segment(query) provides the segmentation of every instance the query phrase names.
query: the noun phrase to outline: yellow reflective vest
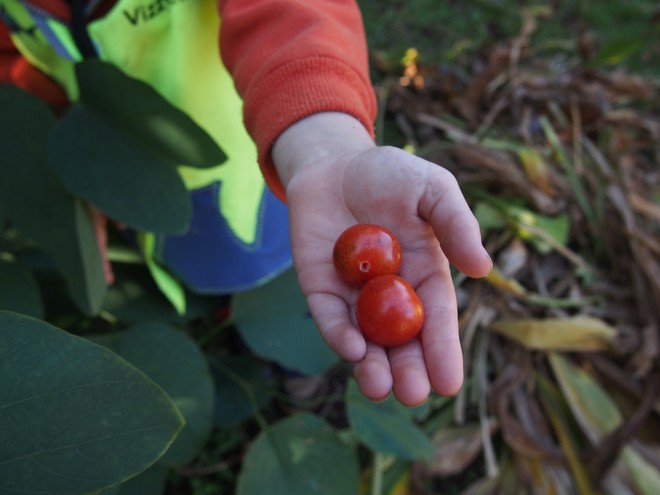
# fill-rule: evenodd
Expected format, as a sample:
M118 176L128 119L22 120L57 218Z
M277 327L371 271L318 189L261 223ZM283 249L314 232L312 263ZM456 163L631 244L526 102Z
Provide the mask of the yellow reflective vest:
M242 102L235 89L232 79L222 63L219 51L219 31L221 23L215 0L119 0L106 15L87 23L87 33L99 58L116 66L128 75L148 83L173 105L184 111L213 137L229 158L222 166L204 169L181 166L179 171L190 193L193 209L191 227L185 235L176 236L139 232L137 238L156 280L170 300L181 310L184 303L180 283L198 293L223 294L248 289L265 282L291 266L287 208L269 192L256 162L256 147L242 124ZM79 97L73 66L83 58L68 24L26 0L0 0L0 13L11 32L12 40L28 61L60 83L73 102Z

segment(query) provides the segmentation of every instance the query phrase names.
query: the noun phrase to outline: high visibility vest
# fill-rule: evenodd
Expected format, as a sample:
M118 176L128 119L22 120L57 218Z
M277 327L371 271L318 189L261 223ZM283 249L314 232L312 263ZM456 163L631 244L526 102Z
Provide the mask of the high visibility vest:
M251 288L272 278L291 266L291 257L287 207L273 196L266 186L256 163L257 150L242 124L242 102L234 87L233 81L222 63L219 52L220 20L215 0L119 0L106 15L87 24L88 33L100 59L115 65L128 75L148 83L173 105L186 112L213 137L229 158L220 166L208 169L181 167L179 171L191 195L193 215L189 231L184 235L157 235L145 232L139 233L140 244L156 280L169 298L180 305L176 278L195 292L209 294L230 293ZM24 0L0 0L0 13L10 29L13 41L28 61L60 83L72 101L77 100L78 92L73 65L82 59L68 25Z

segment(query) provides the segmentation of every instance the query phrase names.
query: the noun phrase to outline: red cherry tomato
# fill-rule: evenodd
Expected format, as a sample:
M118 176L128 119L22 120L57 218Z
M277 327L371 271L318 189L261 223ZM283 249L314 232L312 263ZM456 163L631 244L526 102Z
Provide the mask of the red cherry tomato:
M347 229L338 237L333 250L333 263L337 272L342 280L349 285L356 287L360 287L370 280L378 276L388 274L397 274L400 268L402 256L401 247L395 235L390 231L382 226L370 224L358 224Z
M421 301L410 284L404 279L395 275L383 275L369 281L359 292L356 304L356 316L359 327L367 340L382 346L396 346L401 345L409 341L417 335L421 329L424 321L424 311Z

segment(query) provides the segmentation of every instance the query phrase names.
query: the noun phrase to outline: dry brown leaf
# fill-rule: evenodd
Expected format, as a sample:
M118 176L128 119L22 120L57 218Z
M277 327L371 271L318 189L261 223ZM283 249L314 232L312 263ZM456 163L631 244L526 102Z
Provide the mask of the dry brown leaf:
M459 143L463 143L466 142L472 144L476 144L476 139L462 129L440 118L424 113L417 114L416 120L421 123L434 127L446 133L450 139Z
M486 477L480 479L473 483L465 490L460 495L497 495L501 493L499 485L499 480L496 478L490 478Z
M554 188L550 169L540 153L535 149L528 147L522 147L516 152L527 177L532 184L542 192L550 196L554 194Z
M642 343L639 347L638 351L633 354L631 358L631 363L635 371L634 373L636 377L646 376L657 364L660 353L660 329L655 324L648 324L641 332Z
M648 199L635 192L631 192L628 196L631 207L638 213L658 222L660 222L660 206L659 204Z
M638 75L634 75L620 70L607 74L599 73L597 77L611 90L617 103L623 103L633 99L649 99L654 97L655 92L652 86Z
M527 290L515 279L504 276L498 267L494 266L490 273L484 278L487 282L501 290L519 297L523 297L527 295Z
M524 491L520 485L519 475L513 460L506 460L499 473L496 477L485 477L473 483L460 494L462 495L523 495Z
M569 318L529 319L507 319L497 320L491 324L491 329L517 342L530 349L545 350L584 351L596 351L608 349L617 334L616 329L596 318L585 316L578 316Z
M558 449L551 447L542 444L543 439L539 438L539 434L532 435L524 430L521 425L512 415L507 413L505 416L499 416L504 439L507 445L513 451L520 455L527 457L537 457L556 458L560 457Z
M514 277L521 272L523 268L527 265L529 258L529 254L528 249L523 241L519 237L515 237L499 254L497 258L497 266L504 277Z
M462 142L452 146L451 153L467 167L487 170L495 174L498 181L512 189L514 193L529 200L537 209L541 213L549 215L555 214L560 210L561 205L542 191L530 185L529 181L510 153L505 151L492 149L473 143Z
M480 424L476 422L461 426L442 429L433 438L436 448L435 460L427 467L429 474L440 476L450 476L461 472L475 460L481 452L483 444ZM497 423L494 419L489 421L488 427L491 435L497 430Z
M510 62L510 50L506 47L495 47L490 54L487 67L472 79L462 93L455 98L453 103L457 113L473 128L477 128L480 122L480 118L481 114L479 109L485 97L489 94L488 89L490 83L508 70Z
M566 493L572 493L572 484L570 476L564 467L556 463L544 462L537 457L530 457L517 455L516 458L516 464L521 481L525 488L525 493L536 494L558 495Z
M534 16L525 12L518 37L483 49L477 62L460 73L448 67L417 67L424 77L424 88L400 87L390 95L390 117L402 111L407 118L406 139L419 142L419 148L455 174L473 205L485 195L516 197L526 202L525 209L548 216L560 214L571 218L567 242L556 245L550 254L535 253L506 231L490 230L483 241L498 263L484 283L457 276L458 287L465 298L461 305L461 326L466 347L465 374L471 378L455 403L465 421L496 416L505 455L498 458L500 474L476 483L464 493L576 493L595 482L587 473L576 483L574 462L585 463L585 442L578 436L570 473L565 442L559 442L546 408L541 404L533 376L537 372L547 377L551 386L571 384L575 391L566 400L595 402L595 412L573 411L582 427L585 418L597 424L607 415L607 407L588 395L594 392L583 383L594 370L607 386L615 389L612 397L624 405L623 422L645 396L640 386L656 371L660 347L660 253L658 192L660 188L660 124L655 103L626 104L657 95L657 85L625 71L607 72L600 67L576 68L572 61L547 60L533 43ZM557 359L535 351L584 351L581 369L559 374ZM633 494L632 476L617 469L609 474L605 493ZM656 472L627 458L627 467L641 465L637 478L655 480ZM547 121L556 132L558 147L549 147L542 123ZM477 329L490 328L507 338L480 339ZM588 56L593 49L586 32L579 41L581 52ZM488 308L495 319L484 322L474 309ZM549 159L563 149L567 160L559 167ZM465 447L458 438L451 440L447 449ZM573 436L576 432L570 421L564 433ZM478 445L477 428L471 432L473 445ZM658 429L656 414L647 420ZM578 306L584 316L570 317ZM525 466L513 461L526 456ZM660 411L660 401L654 402L654 412ZM619 442L635 443L622 435ZM540 230L534 234L545 240Z
M531 379L532 371L532 364L528 353L519 348L507 355L504 354L505 350L502 346L491 345L491 352L497 366L501 367L496 380L491 386L489 393L490 408L498 419L504 440L511 449L521 455L542 457L552 459L561 459L561 454L550 434L549 428L545 423L535 397L526 392L526 384Z

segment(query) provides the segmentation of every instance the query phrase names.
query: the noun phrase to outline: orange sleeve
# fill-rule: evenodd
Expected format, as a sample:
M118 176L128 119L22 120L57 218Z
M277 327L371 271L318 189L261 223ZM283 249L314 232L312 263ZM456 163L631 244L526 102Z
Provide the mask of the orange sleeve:
M360 11L355 0L219 0L221 19L220 47L224 63L232 75L239 93L244 101L244 117L246 128L257 144L259 163L270 189L280 198L284 198L283 188L277 176L270 154L272 144L283 131L297 121L307 116L324 111L340 111L356 117L373 134L373 124L376 113L376 100L369 77L367 45Z

